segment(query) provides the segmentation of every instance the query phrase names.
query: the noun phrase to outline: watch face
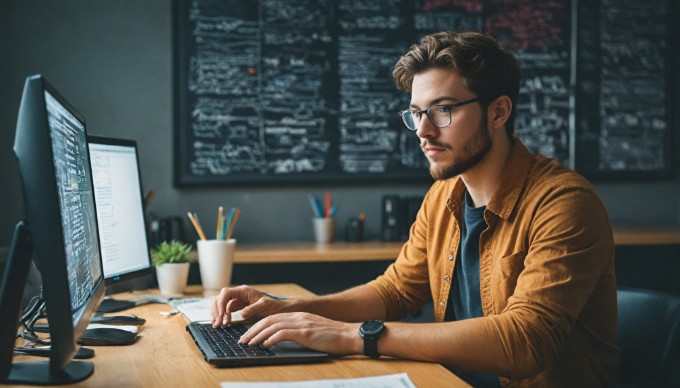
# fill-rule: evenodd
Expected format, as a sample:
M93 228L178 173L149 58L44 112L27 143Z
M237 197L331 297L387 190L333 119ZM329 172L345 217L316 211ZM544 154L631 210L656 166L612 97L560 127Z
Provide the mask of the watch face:
M384 326L384 325L382 321L374 320L369 320L364 322L361 326L362 331L366 334L373 335L377 334L381 332Z

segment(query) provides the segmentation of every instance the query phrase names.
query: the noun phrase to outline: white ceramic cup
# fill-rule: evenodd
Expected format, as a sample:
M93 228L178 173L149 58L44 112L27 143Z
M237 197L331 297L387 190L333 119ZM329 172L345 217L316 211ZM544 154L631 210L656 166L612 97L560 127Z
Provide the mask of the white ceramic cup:
M197 243L199 268L204 290L219 290L230 285L233 270L234 256L236 244L236 239L230 239L228 240L198 240Z
M333 242L336 223L334 218L313 218L314 232L315 239L316 243L322 244L329 243Z

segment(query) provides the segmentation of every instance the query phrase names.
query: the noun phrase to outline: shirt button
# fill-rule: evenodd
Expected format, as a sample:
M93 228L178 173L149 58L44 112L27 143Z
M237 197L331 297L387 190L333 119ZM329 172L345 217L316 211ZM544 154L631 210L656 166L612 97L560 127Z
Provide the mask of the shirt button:
M444 277L444 281L448 283L450 281L450 277L449 275L445 275Z
M444 301L440 301L439 305L443 308L445 306L445 302Z
M450 261L454 260L453 259L453 255L451 254L449 254L448 259Z

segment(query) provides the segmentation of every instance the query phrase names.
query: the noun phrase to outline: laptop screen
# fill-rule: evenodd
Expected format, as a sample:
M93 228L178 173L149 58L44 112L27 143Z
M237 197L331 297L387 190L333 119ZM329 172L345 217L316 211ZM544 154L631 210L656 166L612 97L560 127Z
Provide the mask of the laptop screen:
M151 265L145 225L142 190L135 141L108 141L92 136L89 143L96 207L104 274L107 281L118 281L125 276L149 269Z

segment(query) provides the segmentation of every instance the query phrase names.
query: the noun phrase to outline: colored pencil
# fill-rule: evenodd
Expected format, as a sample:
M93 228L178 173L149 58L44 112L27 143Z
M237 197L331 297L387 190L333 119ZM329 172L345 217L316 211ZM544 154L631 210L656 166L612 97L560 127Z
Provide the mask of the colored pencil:
M227 228L227 220L225 215L223 215L221 221L221 239L224 240L226 236Z
M148 209L152 200L153 200L154 194L154 190L150 190L147 194L144 201L144 209Z
M221 205L218 209L218 213L217 218L215 237L218 241L222 239L222 234L221 236L222 230L222 226L223 212L223 208Z
M207 240L207 239L198 221L192 213L188 212L187 214L195 229L197 233L202 240Z
M239 217L240 213L240 208L236 208L235 211L234 215L233 220L230 220L229 224L229 228L226 237L227 240L230 239L235 227L235 225Z
M330 192L326 192L325 199L325 218L330 218L331 216L331 197Z

